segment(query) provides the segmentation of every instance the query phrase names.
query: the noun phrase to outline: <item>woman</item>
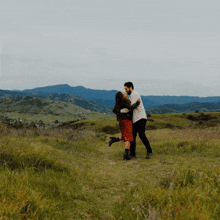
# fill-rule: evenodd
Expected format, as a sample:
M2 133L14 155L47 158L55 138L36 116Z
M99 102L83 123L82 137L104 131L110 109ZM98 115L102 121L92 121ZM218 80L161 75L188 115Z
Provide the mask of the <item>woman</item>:
M140 104L141 100L137 100L137 101L135 104L131 105L131 103L129 99L127 99L127 94L123 92L118 92L115 97L115 101L116 101L113 111L113 113L115 113L117 117L117 121L119 121L120 128L122 133L122 136L119 138L111 137L111 139L109 142L109 146L110 146L115 142L117 142L124 139L125 151L123 158L124 160L128 160L130 159L129 152L130 146L130 142L133 141L132 122L132 115L133 111L132 110L134 109ZM127 113L121 113L120 110L125 108L129 110Z

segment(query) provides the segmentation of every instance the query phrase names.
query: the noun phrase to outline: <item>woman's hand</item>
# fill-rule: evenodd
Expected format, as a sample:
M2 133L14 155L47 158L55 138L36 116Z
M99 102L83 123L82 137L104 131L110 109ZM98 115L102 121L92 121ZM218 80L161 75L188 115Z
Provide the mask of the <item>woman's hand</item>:
M140 103L141 103L141 100L140 99L136 100Z

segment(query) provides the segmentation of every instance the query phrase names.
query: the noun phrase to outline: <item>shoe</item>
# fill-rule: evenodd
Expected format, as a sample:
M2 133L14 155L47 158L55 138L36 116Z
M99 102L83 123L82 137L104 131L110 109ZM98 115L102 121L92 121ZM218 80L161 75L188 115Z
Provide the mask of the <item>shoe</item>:
M125 160L130 160L131 159L129 155L130 154L124 153L123 158Z
M130 154L130 158L136 158L136 154Z
M146 157L144 158L146 159L150 159L153 155L153 153L147 153Z
M121 141L119 140L121 139L114 137L110 137L111 140L109 142L109 147L115 142Z

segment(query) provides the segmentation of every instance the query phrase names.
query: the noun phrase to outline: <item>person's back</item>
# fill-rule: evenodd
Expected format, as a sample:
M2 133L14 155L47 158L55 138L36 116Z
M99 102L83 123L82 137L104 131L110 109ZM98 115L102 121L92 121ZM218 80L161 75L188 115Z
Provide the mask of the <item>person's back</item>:
M116 106L114 107L113 112L114 113L115 113L117 117L117 121L121 122L120 121L128 119L128 120L132 120L132 115L133 115L131 110L129 110L125 113L121 113L120 110L124 108L127 108L128 106L128 104L124 103L122 103L119 108L116 108Z
M134 123L143 118L143 119L147 119L146 113L144 107L143 103L139 94L139 93L134 90L133 90L130 95L129 98L131 102L131 104L134 104L139 98L141 101L141 102L139 106L135 109L133 111L133 120L132 118L133 123Z

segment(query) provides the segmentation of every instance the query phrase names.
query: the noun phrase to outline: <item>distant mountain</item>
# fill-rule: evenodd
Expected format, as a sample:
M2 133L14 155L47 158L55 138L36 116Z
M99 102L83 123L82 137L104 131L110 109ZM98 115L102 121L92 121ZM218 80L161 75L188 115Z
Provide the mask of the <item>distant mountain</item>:
M1 90L0 88L0 99L10 97L20 97L27 96L30 94L27 92L15 91L5 90Z
M112 114L112 110L114 106L115 102L115 94L119 91L113 90L109 91L105 90L95 90L82 87L83 86L72 87L66 84L60 85L55 85L20 91L21 92L15 91L0 90L0 98L13 97L32 96L46 99L50 100L63 101L76 105L89 110L98 112ZM220 96L210 97L181 96L141 96L143 103L145 107L146 111L152 114L161 113L191 112L198 110L202 112L213 111L219 111L218 104L220 101Z
M202 103L215 103L220 102L220 96L209 97L205 97L187 96L142 96L143 103L144 103L147 108L155 106L159 106L169 104L180 104L197 103L195 102Z
M220 112L220 102L216 103L208 103L190 102L192 103L182 104L168 104L150 108L146 109L146 112L149 114L160 114L177 113L188 113L197 111L202 112Z
M112 109L114 107L115 101L115 94L119 91L113 90L108 91L106 90L95 90L82 87L83 86L72 87L66 84L61 84L63 85L57 85L35 88L36 89L23 90L23 92L28 92L41 94L44 93L52 94L50 93L59 93L64 94L66 93L75 95L96 103L107 107ZM220 102L220 96L211 97L207 97L185 96L141 96L142 98L143 103L146 109L152 107L159 106L167 104L185 104L193 102L206 103L215 103Z
M94 101L99 104L104 103L106 104L104 105L108 107L110 106L106 105L109 102L104 102L110 100L111 107L115 104L111 102L115 100L115 94L119 91L113 90L109 91L105 90L99 90L89 89L82 86L72 87L66 84L62 84L60 85L49 86L36 88L35 89L23 90L22 92L34 93L43 94L41 93L53 94L51 93L72 94L78 96L91 101Z
M70 94L78 96L90 101L107 107L113 109L115 102L115 94L119 91L113 90L109 91L105 90L95 90L86 88L82 86L80 86L72 87L66 84L60 84L62 85L57 85L42 87L31 89L21 91L23 92L37 94L38 94L42 95L46 93L47 94L57 93L64 94Z

